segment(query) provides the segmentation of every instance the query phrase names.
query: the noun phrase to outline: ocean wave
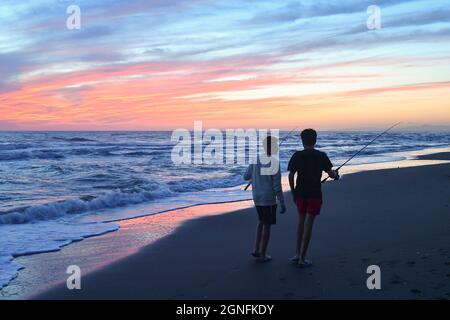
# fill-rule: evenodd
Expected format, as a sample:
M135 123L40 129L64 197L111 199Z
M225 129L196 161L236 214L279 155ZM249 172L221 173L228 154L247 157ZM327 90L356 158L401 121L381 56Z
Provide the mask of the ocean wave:
M17 210L0 214L0 225L11 224L20 224L55 219L70 215L80 214L104 209L120 207L134 204L138 204L173 195L173 193L167 190L161 190L159 191L147 191L131 193L123 192L110 192L97 197L91 196L87 196L77 199L72 199L45 204L32 206Z
M111 181L119 178L119 176L115 174L105 173L96 173L94 174L88 174L90 175L80 177L75 179L76 182L83 182L81 183L90 182L100 182Z
M103 156L108 157L112 156L121 157L121 156L128 157L143 157L148 156L163 155L164 153L171 154L167 150L161 151L156 150L148 151L131 151L125 152L121 151L119 147L110 147L96 148L93 147L89 148L77 148L66 150L67 155L84 156Z
M131 152L123 153L122 155L126 157L135 157L146 156L159 155L163 153L160 151L152 151L148 152L144 151L133 151Z
M73 242L82 240L86 238L103 234L109 232L115 231L119 228L116 224L106 223L61 223L49 221L51 222L43 222L36 224L8 225L1 226L2 237L0 237L0 289L5 286L18 275L18 271L25 267L13 260L15 257L33 254L56 251Z
M97 142L97 140L90 139L86 138L78 137L69 138L57 137L53 137L54 140L58 140L70 142Z
M233 175L226 177L221 177L206 179L195 179L187 178L169 182L167 184L171 191L179 193L202 191L210 189L218 189L232 187L242 184L242 175Z
M0 154L0 161L11 161L22 160L26 160L30 159L30 153L28 152L17 152L13 153L6 153Z
M22 143L3 143L1 144L0 145L0 150L4 151L13 150L20 150L27 149L33 147L33 145L32 144Z
M52 150L35 150L31 151L26 151L6 153L0 153L0 161L21 161L33 159L40 159L44 160L49 159L49 160L53 159L56 160L65 158L65 156L64 155L59 153Z
M119 156L119 154L113 153L118 151L120 149L117 147L101 147L95 146L97 147L83 148L78 148L68 149L64 151L66 155L83 156L98 156L102 157L103 156L107 157L112 156Z

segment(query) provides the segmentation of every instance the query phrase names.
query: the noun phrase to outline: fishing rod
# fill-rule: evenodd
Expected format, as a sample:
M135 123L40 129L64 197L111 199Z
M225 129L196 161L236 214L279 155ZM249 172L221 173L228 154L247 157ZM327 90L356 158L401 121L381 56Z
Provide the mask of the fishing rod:
M364 150L375 141L382 136L394 128L401 124L401 122L399 122L389 128L378 135L372 140L368 143L361 149L353 155L346 161L340 166L336 169L336 171L340 170L343 167L354 158ZM323 183L327 181L330 177L328 177L320 181Z
M286 134L285 137L283 137L280 141L279 147L283 146L282 145L292 133L293 132L300 127L298 127L298 126L296 127ZM250 180L246 187L245 186L244 191L248 191L247 190L250 186L252 183L252 181Z

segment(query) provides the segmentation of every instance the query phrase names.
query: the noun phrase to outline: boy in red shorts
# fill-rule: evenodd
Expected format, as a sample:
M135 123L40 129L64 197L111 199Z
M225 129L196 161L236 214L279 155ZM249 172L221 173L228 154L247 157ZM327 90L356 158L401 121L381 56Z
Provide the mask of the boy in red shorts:
M319 215L322 203L321 181L322 171L324 171L332 178L337 180L339 175L337 170L332 170L333 165L325 153L314 149L317 139L317 134L315 130L311 129L306 129L301 132L301 137L304 149L295 153L290 160L288 167L290 188L299 214L299 220L297 232L297 244L296 255L290 260L297 263L301 267L307 267L312 265L310 261L305 259L312 232L313 224L316 216ZM296 183L294 180L296 173L297 175Z

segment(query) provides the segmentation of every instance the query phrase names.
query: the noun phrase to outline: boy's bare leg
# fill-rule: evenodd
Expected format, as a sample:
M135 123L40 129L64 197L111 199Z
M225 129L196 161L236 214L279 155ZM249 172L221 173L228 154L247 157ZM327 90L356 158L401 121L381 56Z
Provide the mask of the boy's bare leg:
M300 257L301 245L303 237L304 224L306 215L304 214L299 214L299 218L297 232L297 240L296 253L296 257Z
M307 212L305 219L304 225L303 236L300 251L300 256L299 263L303 263L305 260L306 255L310 241L312 233L313 224L315 219L315 215L309 214Z
M264 225L262 229L262 234L261 251L260 249L261 256L262 258L266 257L268 244L270 239L271 230L271 226L269 225Z
M253 253L256 254L260 254L261 243L262 233L263 226L262 222L259 222L256 229L256 235L255 248Z

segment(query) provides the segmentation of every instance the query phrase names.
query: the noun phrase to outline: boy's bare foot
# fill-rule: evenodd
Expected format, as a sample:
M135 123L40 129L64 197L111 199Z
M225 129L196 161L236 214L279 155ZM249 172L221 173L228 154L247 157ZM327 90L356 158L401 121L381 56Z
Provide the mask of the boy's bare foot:
M260 257L259 260L261 262L267 262L272 260L272 257L269 255L265 255L264 257Z
M312 262L309 261L305 259L306 260L300 261L299 260L298 267L303 268L311 267L312 266Z
M256 258L260 258L261 254L257 252L252 252L251 255Z
M299 259L299 257L300 256L296 255L292 257L292 259L291 257L289 261L294 263L298 263Z

